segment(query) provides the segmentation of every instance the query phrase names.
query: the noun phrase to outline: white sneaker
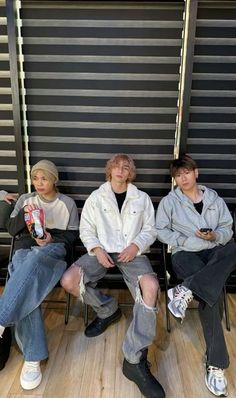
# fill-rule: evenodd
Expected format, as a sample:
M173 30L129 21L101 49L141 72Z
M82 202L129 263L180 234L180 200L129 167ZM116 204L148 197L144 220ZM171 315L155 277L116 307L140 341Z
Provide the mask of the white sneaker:
M40 367L40 362L26 361L25 361L22 369L20 377L20 381L22 388L26 390L30 390L36 388L40 384L42 379L42 375Z
M183 320L185 316L186 308L187 310L188 305L193 299L192 291L187 288L186 287L181 285L177 285L177 286L173 288L168 290L168 296L170 300L169 304L168 302L168 307L170 311L175 317L180 318Z
M228 395L227 386L227 381L225 376L224 375L224 370L220 368L212 366L208 366L206 369L205 380L206 385L209 390L212 393L216 396L221 397L225 397Z

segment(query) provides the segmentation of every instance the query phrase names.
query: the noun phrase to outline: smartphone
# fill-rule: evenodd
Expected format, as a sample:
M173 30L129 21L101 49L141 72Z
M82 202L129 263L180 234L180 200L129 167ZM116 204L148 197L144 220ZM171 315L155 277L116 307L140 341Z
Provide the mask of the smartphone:
M211 232L213 230L210 228L200 228L200 232L205 233Z

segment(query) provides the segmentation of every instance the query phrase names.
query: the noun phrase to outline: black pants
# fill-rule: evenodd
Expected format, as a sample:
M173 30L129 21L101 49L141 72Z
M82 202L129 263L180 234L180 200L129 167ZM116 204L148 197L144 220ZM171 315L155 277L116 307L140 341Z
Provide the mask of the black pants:
M206 344L206 351L208 360L208 364L222 368L227 368L229 365L229 358L223 332L221 323L222 317L222 290L227 279L230 274L236 267L236 244L232 243L225 246L219 246L209 250L205 250L198 252L186 252L184 251L178 252L172 256L172 261L173 269L179 279L183 280L183 285L187 287L192 291L194 295L199 301L199 314Z

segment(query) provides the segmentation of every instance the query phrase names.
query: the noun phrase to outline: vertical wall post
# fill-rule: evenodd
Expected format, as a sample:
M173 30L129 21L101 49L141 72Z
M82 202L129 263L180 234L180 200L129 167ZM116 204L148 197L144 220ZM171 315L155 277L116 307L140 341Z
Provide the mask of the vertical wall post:
M178 108L177 123L176 132L174 154L175 159L182 153L186 152L188 133L188 128L190 108L191 93L192 77L193 69L194 49L196 30L197 13L198 5L198 0L185 0L184 24L183 29L183 42L181 58L179 91Z
M16 150L17 173L18 183L18 190L19 194L25 193L25 175L22 144L21 123L20 109L19 92L18 72L17 61L17 49L16 45L17 41L16 33L15 20L15 11L14 6L15 2L12 0L6 1L7 26L8 36L9 55L10 71L10 75L12 95L13 115L14 127Z

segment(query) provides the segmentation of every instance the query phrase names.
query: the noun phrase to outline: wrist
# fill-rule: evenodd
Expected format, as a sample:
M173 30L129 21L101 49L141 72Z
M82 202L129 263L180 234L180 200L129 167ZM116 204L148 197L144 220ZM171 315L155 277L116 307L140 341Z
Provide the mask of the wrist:
M100 247L96 247L92 249L92 251L95 255L99 252L103 251L104 250Z
M138 253L139 249L140 248L136 245L138 244L133 243L132 242L130 246L133 246L137 251Z

